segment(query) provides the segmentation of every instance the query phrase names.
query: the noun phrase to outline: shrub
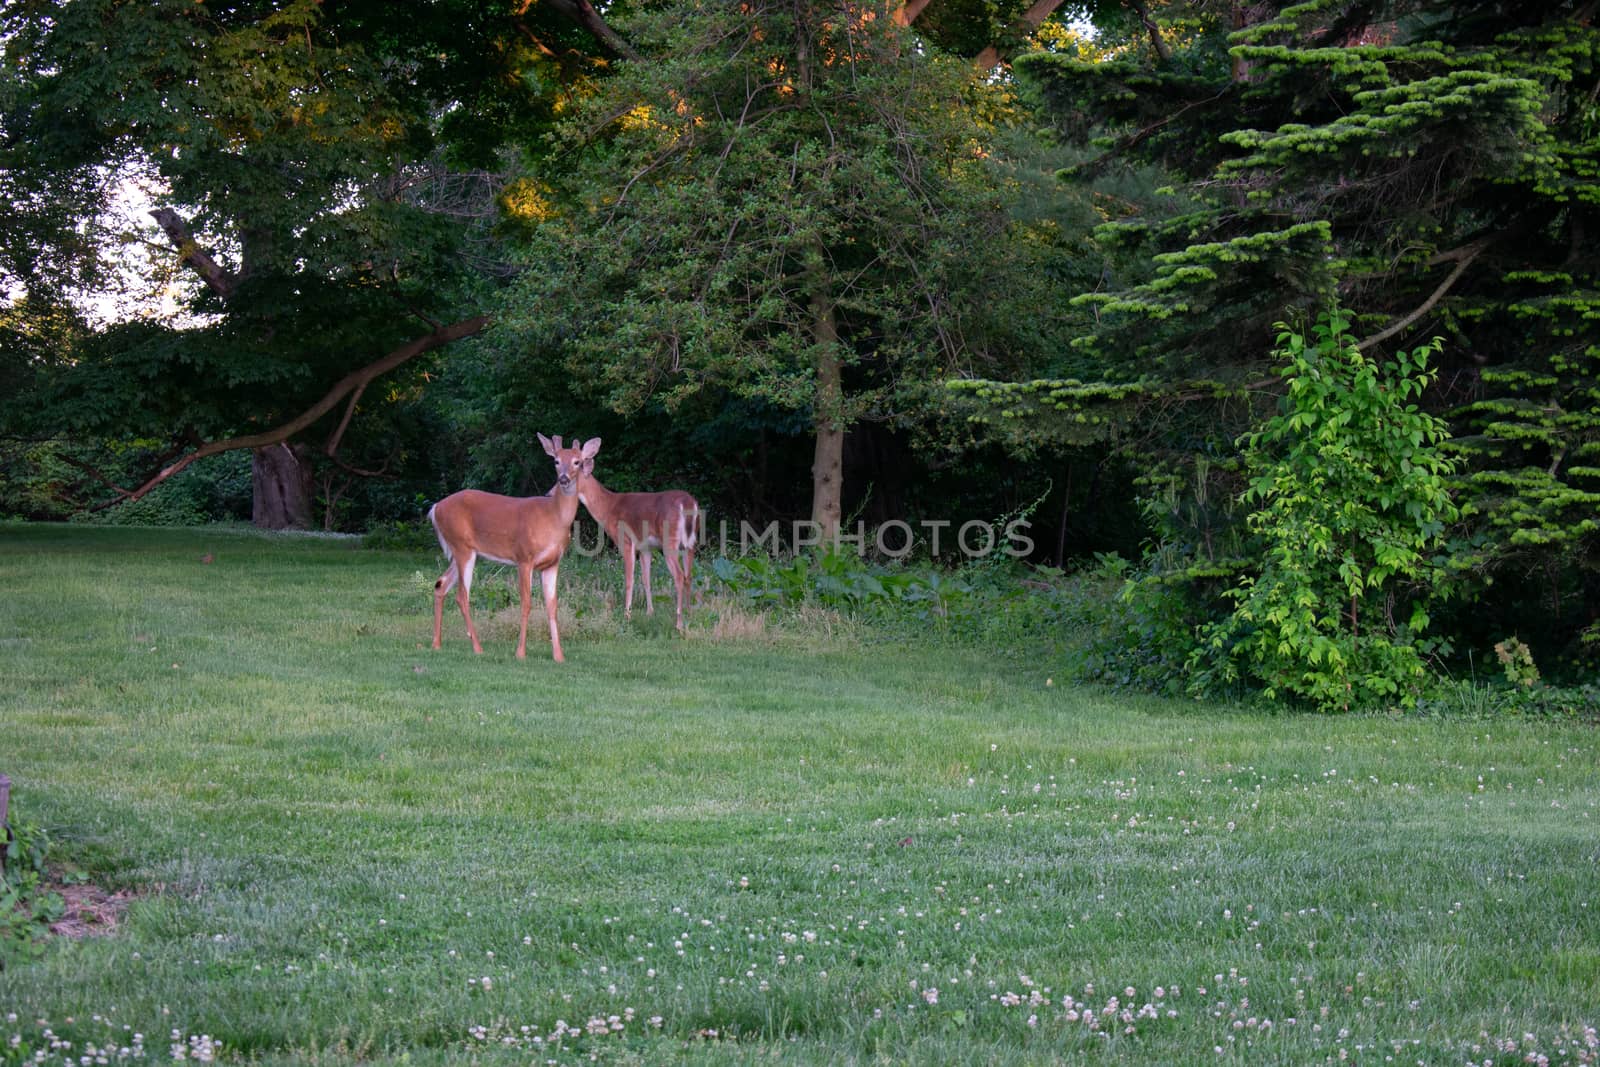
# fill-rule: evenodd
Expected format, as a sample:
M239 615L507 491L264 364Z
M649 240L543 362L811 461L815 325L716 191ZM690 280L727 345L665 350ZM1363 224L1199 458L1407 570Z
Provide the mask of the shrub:
M16 816L14 808L4 843L4 864L0 868L0 969L13 961L37 955L42 947L44 931L64 913L64 902L59 894L47 891L45 877L50 841L46 830Z
M811 604L873 620L886 629L904 627L1002 647L1056 638L1064 615L1058 571L1035 570L1010 560L983 560L952 571L932 565L873 564L853 554L829 551L783 559L762 556L716 557L709 562L713 579L739 600L754 607L794 609Z
M1260 505L1247 521L1265 547L1255 569L1229 593L1235 604L1230 616L1204 629L1205 643L1192 659L1198 674L1208 665L1223 678L1247 675L1262 683L1269 698L1292 693L1322 710L1414 702L1426 675L1421 637L1429 622L1428 591L1445 576L1443 564L1430 557L1442 544L1444 527L1458 515L1445 483L1454 466L1438 449L1448 432L1443 421L1420 410L1415 402L1437 375L1427 365L1439 342L1377 362L1364 356L1349 333L1342 312L1322 315L1309 339L1281 324L1278 345L1288 389L1284 410L1243 441L1249 485L1242 499Z
M362 545L366 548L386 550L419 551L438 550L438 536L427 518L417 520L398 520L377 522L370 526L363 538Z

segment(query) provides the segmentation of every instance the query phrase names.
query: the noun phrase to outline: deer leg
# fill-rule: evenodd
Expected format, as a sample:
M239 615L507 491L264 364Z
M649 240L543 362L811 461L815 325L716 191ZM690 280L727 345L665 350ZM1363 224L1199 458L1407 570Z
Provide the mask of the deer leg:
M475 554L457 562L458 583L456 587L456 598L463 617L469 638L476 654L482 654L482 648L470 613L470 591L475 565Z
M650 546L646 543L639 546L642 557L642 575L647 605L647 615L653 615L653 595L651 578L652 552Z
M625 619L631 618L631 608L634 584L637 545L632 539L626 538L619 542L619 549L623 559L625 582Z
M676 627L680 632L684 630L683 608L684 587L682 565L679 546L670 540L665 540L662 546L663 558L672 580L676 611Z
M531 608L531 589L533 569L531 563L519 563L518 568L518 577L520 600L520 623L519 640L515 658L524 659L526 655L527 631Z
M452 560L447 569L434 584L434 624L432 649L441 649L443 603L447 595L457 582L457 566Z
M560 643L557 622L557 575L559 563L552 565L541 573L542 594L548 620L554 662L565 662Z
M686 616L692 605L693 590L692 581L692 573L695 550L695 543L691 541L682 548L683 553L681 570L683 586L680 596L680 602L683 614Z

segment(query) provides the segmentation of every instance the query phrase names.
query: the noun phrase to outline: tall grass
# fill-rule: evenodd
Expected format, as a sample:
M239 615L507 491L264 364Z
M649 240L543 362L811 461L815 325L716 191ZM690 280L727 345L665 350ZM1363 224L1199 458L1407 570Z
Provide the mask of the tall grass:
M56 943L0 972L0 1057L77 1063L87 1045L130 1059L204 1055L262 1061L751 1062L1037 1063L1082 1061L1312 1063L1596 1062L1600 996L1600 762L1593 728L1542 722L1273 715L1232 707L1121 698L1052 684L1057 664L1026 647L964 652L945 642L886 642L844 617L765 620L729 602L700 607L686 639L672 634L669 613L621 622L616 559L573 560L562 580L564 666L541 643L515 661L515 599L479 578L480 657L472 656L457 615L446 615L445 648L430 651L433 554L364 550L354 541L223 532L0 526L0 770L14 779L13 805L50 828L58 855L102 886L139 894L112 936Z

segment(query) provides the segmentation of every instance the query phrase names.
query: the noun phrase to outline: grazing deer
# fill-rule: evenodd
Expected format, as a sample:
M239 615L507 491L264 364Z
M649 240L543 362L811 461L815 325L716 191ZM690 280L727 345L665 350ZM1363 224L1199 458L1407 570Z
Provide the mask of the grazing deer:
M556 461L557 483L546 496L520 498L464 489L436 503L428 513L449 566L434 585L434 650L441 647L443 601L452 588L457 588L457 600L475 653L483 653L470 613L469 600L475 562L479 556L517 566L521 601L521 627L516 657L525 658L533 571L539 571L555 662L564 662L557 625L557 576L559 563L569 543L581 491L602 441L598 438L564 449L559 435L552 440L539 433L544 450Z
M676 590L676 629L683 631L691 589L693 558L700 529L700 509L695 499L684 491L614 493L591 476L585 479L579 494L583 504L614 542L623 558L625 583L625 617L631 617L636 552L643 550L643 577L648 614L653 614L653 595L651 587L651 548L660 548Z

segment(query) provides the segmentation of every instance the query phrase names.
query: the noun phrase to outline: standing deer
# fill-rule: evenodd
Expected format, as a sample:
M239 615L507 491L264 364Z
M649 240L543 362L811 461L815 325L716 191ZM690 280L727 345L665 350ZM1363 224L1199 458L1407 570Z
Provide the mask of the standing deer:
M434 585L434 649L441 648L443 601L452 588L457 588L457 600L475 653L483 653L468 606L475 563L479 556L517 566L521 601L521 627L516 657L525 659L533 571L539 570L554 660L564 662L557 624L557 578L559 563L569 543L582 488L601 444L599 437L565 449L559 435L552 439L537 435L544 449L555 461L558 482L548 495L523 499L474 490L462 490L436 503L428 513L449 565Z
M653 595L651 585L651 548L660 547L676 591L676 629L683 631L691 589L693 558L700 528L700 510L695 498L683 491L613 493L592 476L585 479L579 495L585 507L616 544L623 559L625 582L625 617L630 617L637 551L643 550L643 577L648 614L653 614Z

